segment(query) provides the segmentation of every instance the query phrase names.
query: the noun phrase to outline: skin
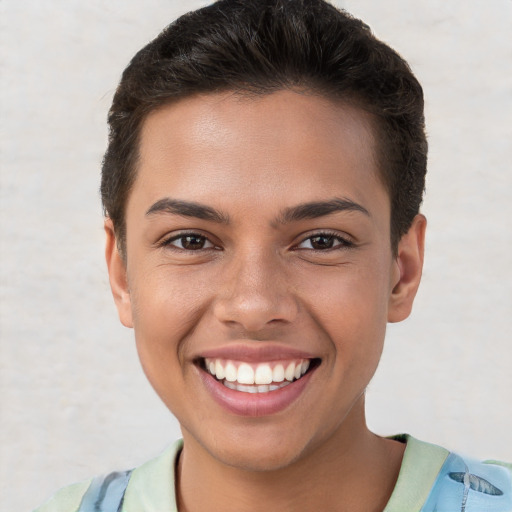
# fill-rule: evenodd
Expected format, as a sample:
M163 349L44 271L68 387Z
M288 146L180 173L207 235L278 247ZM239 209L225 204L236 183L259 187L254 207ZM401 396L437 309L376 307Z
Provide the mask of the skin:
M364 412L364 393L381 357L387 321L398 322L409 315L421 275L426 218L419 214L408 232L400 241L396 258L390 245L390 199L379 177L371 117L361 110L317 96L283 91L257 98L245 98L229 93L194 96L163 107L149 115L142 128L138 174L126 207L126 260L118 253L112 221L106 219L106 255L112 290L122 324L134 328L138 351L145 372L154 389L181 424L185 447L179 459L177 488L180 511L267 511L269 502L278 510L378 511L384 508L396 481L404 448L403 444L377 437L367 429ZM230 413L213 400L200 379L197 358L203 351L232 345L277 344L305 350L321 360L301 395L284 410L267 416L251 417ZM229 223L163 211L146 212L165 198L200 203L218 211ZM333 212L313 218L288 219L284 212L304 203L327 202L340 198L362 207ZM183 230L196 233L196 246L184 248Z

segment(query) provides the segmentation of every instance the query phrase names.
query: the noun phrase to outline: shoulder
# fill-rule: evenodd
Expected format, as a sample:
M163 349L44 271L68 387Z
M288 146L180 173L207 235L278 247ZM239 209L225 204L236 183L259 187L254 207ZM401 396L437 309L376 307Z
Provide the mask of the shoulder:
M67 512L116 511L127 506L132 510L145 510L150 503L155 510L175 510L174 481L174 469L176 459L182 447L182 440L174 443L159 456L130 471L115 472L65 487L59 491L46 503L32 512Z
M512 512L512 465L507 463L494 461L480 461L453 453L450 453L436 479L424 508L424 512L436 511L441 512L461 511L470 512Z
M47 502L38 508L33 511L35 512L74 512L78 511L83 497L93 480L88 480L83 482L73 484L61 489Z
M393 438L407 444L398 480L386 512L498 512L512 512L512 464L495 461L480 461L453 453L439 446L421 441L405 434Z

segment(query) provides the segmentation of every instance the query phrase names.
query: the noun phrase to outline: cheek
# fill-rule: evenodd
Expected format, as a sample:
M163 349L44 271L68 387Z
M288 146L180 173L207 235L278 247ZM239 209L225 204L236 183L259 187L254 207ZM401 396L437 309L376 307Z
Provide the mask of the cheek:
M169 326L173 326L172 332L189 327L195 315L204 309L210 290L214 288L211 283L204 279L205 276L186 266L177 269L165 264L160 264L140 269L130 280L130 293L135 326L135 330L149 330L157 332L160 328L168 332L170 338Z
M389 298L389 267L370 261L367 265L352 264L327 271L319 272L309 278L304 280L301 286L305 300L309 303L315 314L323 318L322 324L331 325L350 325L355 329L369 328L373 325L377 326L386 323L387 315L387 305Z
M177 371L182 367L187 347L186 340L199 321L208 301L209 290L204 281L193 277L190 272L170 272L164 264L132 276L130 290L133 321L137 348L142 365L152 385L161 378L176 380L181 373Z
M162 401L176 417L187 418L188 404L193 403L196 390L192 373L195 368L186 362L190 336L200 319L201 313L204 309L201 305L201 297L205 291L187 279L182 280L170 277L165 269L161 268L144 275L144 279L135 284L131 292L134 328L137 351L142 368L149 382ZM197 410L194 414L201 414Z
M376 261L367 265L342 267L316 276L315 280L310 280L304 295L310 297L304 301L317 326L322 328L333 346L334 361L332 361L333 370L342 366L344 372L360 372L362 376L371 377L379 361L383 346L387 322L387 306L389 294L389 269Z

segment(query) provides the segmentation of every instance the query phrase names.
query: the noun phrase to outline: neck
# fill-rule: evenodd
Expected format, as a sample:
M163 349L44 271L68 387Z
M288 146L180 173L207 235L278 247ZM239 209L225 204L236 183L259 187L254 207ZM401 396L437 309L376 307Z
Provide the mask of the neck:
M253 471L228 465L216 459L184 431L184 448L179 460L177 471L177 486L178 506L179 512L197 512L207 510L211 512L267 512L270 502L274 510L300 512L318 510L362 512L383 511L396 482L405 446L397 442L379 437L370 432L366 426L363 409L352 411L334 435L294 462L283 467L269 471Z

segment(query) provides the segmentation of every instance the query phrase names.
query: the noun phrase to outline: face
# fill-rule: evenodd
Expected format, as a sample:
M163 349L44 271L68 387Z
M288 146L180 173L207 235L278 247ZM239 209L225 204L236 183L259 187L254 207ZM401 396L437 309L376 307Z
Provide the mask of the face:
M143 124L138 174L126 207L126 265L116 251L112 228L107 220L107 254L112 288L123 324L134 327L139 356L150 383L182 425L185 442L198 447L215 460L237 467L262 470L283 467L327 445L337 436L351 436L364 427L363 393L377 366L381 354L387 321L406 317L411 300L400 295L411 276L403 247L394 259L390 245L390 200L378 177L371 120L363 111L322 98L283 91L258 98L242 98L229 93L198 96L183 100L152 113Z

